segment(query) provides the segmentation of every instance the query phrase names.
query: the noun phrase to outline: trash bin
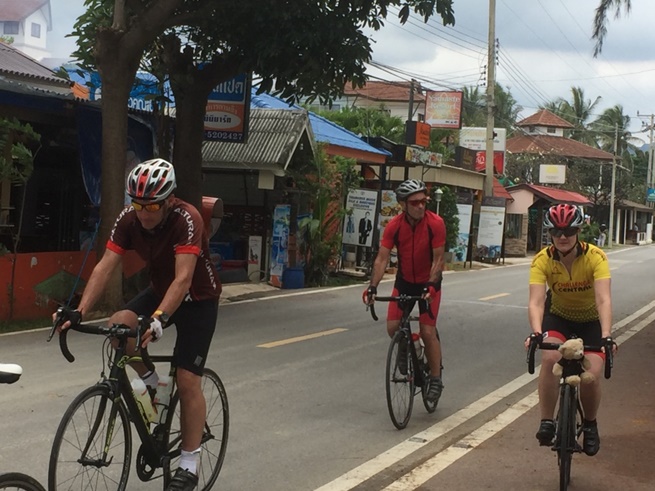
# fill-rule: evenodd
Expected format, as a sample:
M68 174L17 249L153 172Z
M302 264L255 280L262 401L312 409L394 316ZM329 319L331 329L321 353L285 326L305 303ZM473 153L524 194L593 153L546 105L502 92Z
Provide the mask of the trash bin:
M290 267L285 269L282 275L282 289L298 289L304 287L304 269L301 267Z

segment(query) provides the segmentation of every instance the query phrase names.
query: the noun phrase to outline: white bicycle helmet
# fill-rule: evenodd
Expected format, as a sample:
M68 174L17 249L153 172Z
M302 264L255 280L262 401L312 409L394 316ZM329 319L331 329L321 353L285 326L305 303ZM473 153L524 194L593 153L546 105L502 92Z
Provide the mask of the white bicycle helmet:
M136 199L152 201L160 201L165 199L172 193L176 186L176 181L174 169L172 164L162 159L153 159L138 164L130 173L127 179L127 193L132 199Z
M427 190L425 183L423 181L415 179L409 179L400 184L396 190L396 197L398 201L404 201L411 195L420 192L426 192Z

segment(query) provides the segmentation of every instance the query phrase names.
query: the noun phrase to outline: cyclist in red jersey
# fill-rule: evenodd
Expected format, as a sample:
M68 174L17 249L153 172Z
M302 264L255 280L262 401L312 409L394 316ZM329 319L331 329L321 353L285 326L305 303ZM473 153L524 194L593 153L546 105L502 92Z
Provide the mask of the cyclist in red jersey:
M425 351L431 372L430 383L426 398L435 404L440 398L443 388L441 377L441 347L436 325L441 297L441 287L444 249L446 233L444 221L440 216L426 209L428 198L426 186L422 181L411 179L402 183L396 190L397 199L402 208L403 212L392 219L385 228L379 251L374 263L369 287L363 292L363 301L367 304L374 302L378 286L383 277L389 261L391 249L395 246L397 250L398 262L398 270L393 290L392 296L404 294L415 296L421 295L429 301L431 316L420 302L420 334L425 346ZM387 333L392 337L399 328L402 313L396 302L389 302L387 318ZM400 352L399 356L407 356L406 352Z
M127 193L132 201L119 215L111 232L104 254L92 272L78 307L62 328L68 328L71 322L79 323L84 315L89 313L100 297L113 273L118 269L127 250L134 250L147 263L151 284L111 317L109 323L119 323L136 327L139 314L153 319L148 330L143 335L142 347L161 338L167 325L176 324L177 336L174 354L177 367L176 377L181 407L181 432L182 436L180 465L166 491L191 491L197 487L201 441L205 420L206 408L201 386L203 370L215 328L221 285L214 267L210 260L207 234L200 214L195 207L177 198L172 194L176 186L174 167L163 159L155 159L138 164L127 177ZM151 372L141 363L131 364L152 392L156 388L159 378L156 372ZM134 350L134 339L128 348Z

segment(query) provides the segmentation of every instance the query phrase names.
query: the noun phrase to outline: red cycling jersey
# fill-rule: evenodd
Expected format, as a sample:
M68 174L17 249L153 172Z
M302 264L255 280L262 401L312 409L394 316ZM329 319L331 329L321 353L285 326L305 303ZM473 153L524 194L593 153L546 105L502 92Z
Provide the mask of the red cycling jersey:
M433 249L440 247L445 244L446 231L443 219L438 215L426 209L424 218L414 226L409 223L404 212L393 218L385 228L381 242L381 246L391 249L396 246L398 256L398 270L397 277L409 283L416 284L423 284L429 281L433 258Z
M175 254L194 254L198 257L191 285L185 301L205 300L219 297L221 290L221 284L215 269L210 260L208 241L201 216L195 207L177 198L173 198L169 214L162 223L152 231L144 230L132 206L126 207L117 218L106 248L122 256L127 250L134 250L149 266L151 284L155 293L163 298L175 276Z

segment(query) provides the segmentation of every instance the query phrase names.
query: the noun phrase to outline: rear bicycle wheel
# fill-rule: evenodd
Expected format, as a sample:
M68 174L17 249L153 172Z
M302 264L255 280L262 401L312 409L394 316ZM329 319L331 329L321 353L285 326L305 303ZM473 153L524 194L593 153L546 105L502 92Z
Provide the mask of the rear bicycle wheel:
M558 418L557 439L557 448L560 477L560 491L566 491L570 480L572 461L572 456L575 449L576 434L575 421L575 401L573 389L569 384L563 384L560 400L560 406Z
M0 490L32 491L46 491L41 484L33 478L27 475L20 473L5 473L0 475Z
M386 391L388 411L392 422L397 429L404 429L408 424L411 414L413 406L415 386L414 369L410 346L411 341L407 336L405 331L399 330L394 335L390 344L387 357L386 372ZM402 356L399 364L399 351L404 348L407 354L404 358ZM403 364L402 358L406 360Z
M109 389L104 386L94 386L85 390L76 397L63 416L55 435L50 457L48 475L48 489L60 491L82 489L125 491L129 476L132 445L128 414L120 399L113 400L109 394Z
M229 429L229 409L227 395L223 384L220 378L213 370L205 368L201 383L202 389L206 404L206 414L205 425L201 443L201 451L198 472L199 480L197 490L202 491L207 491L211 489L217 479L223 464L227 448ZM179 465L181 438L180 411L179 397L177 391L171 399L166 424L168 442L167 444L170 461L168 472L165 471L165 484L167 485Z

